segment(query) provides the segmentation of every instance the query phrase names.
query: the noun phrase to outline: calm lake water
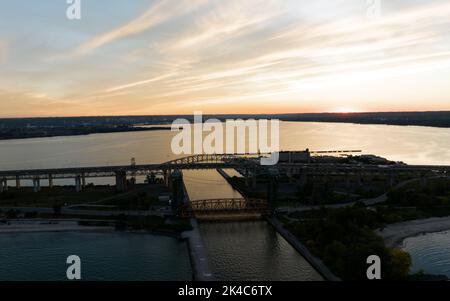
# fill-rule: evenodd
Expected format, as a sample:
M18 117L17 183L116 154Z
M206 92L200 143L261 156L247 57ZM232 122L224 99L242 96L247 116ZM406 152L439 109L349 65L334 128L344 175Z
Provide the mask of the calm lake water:
M86 269L85 274L90 279L98 279L113 273L112 279L127 279L131 275L137 275L132 280L155 279L160 275L160 279L190 279L190 271L180 267L186 265L188 258L183 246L171 238L138 236L130 238L115 235L98 237L94 234L44 234L0 235L0 245L9 247L0 249L0 279L9 274L18 279L60 279L60 261L53 258L85 250L92 263L101 274ZM0 170L69 167L130 164L130 159L135 157L137 164L165 162L175 158L170 149L171 139L176 134L169 131L100 134L79 136L0 141ZM419 127L325 123L281 122L281 150L299 150L308 148L312 150L334 150L359 149L368 154L376 154L392 160L401 161L411 164L450 164L450 129ZM318 275L289 245L264 222L252 223L202 224L201 229L213 267L219 279L251 279L302 280L317 279ZM193 199L238 196L236 192L215 172L207 174L185 173L185 178L190 184L189 193ZM439 244L434 252L442 254L441 263L449 262L450 252ZM114 179L95 179L98 184L114 184ZM39 268L48 267L49 273L42 276ZM155 264L154 258L171 258ZM74 184L71 182L55 181L55 184ZM427 252L427 244L422 244L422 251ZM26 269L13 269L27 266ZM132 272L127 268L132 265ZM416 250L421 248L419 243Z
M94 281L102 280L115 281L160 281L169 280L190 281L192 277L190 264L186 244L172 238L140 234L118 233L99 233L70 232L66 233L44 233L0 234L0 281L13 281L46 280L59 281L66 280L66 260L69 255L78 255L81 259L81 267L82 279Z
M444 231L446 232L433 233L410 238L406 239L403 244L404 249L412 255L413 263L412 272L416 272L423 271L428 274L445 275L450 277L450 231Z
M20 169L70 167L101 165L129 164L132 157L136 158L137 163L161 163L175 158L170 149L171 140L175 133L168 131L153 131L147 132L96 134L92 135L0 141L0 169ZM359 149L365 153L383 156L393 160L403 161L410 164L450 164L450 129L433 128L429 127L372 125L364 125L333 123L282 122L280 130L280 142L282 150L300 150L308 148L314 150Z

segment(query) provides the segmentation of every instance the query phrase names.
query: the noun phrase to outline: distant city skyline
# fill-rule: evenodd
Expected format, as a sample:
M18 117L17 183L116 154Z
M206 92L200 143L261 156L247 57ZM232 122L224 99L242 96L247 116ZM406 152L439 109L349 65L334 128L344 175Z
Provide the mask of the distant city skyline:
M195 110L207 114L264 114L341 112L450 111L450 2L443 0L381 0L381 14L375 18L368 16L370 0L309 1L289 0L136 0L81 1L81 20L68 20L66 16L67 0L36 0L1 1L0 36L0 117L94 116L133 115L191 115Z

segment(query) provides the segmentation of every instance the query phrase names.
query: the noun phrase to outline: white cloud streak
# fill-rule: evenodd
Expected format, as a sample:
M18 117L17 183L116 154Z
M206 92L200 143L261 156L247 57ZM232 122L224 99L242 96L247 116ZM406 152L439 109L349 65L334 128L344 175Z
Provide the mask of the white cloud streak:
M126 24L116 28L110 31L97 36L80 45L75 53L81 55L90 53L103 46L121 39L138 34L151 29L172 19L188 13L207 2L207 0L192 0L188 1L170 0L160 0L160 1L138 17Z

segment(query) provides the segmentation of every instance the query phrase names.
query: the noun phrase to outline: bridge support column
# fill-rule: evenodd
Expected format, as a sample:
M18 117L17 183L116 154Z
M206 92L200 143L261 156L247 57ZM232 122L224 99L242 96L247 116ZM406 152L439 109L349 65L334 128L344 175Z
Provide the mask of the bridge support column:
M81 176L76 176L75 179L75 188L76 192L81 192L82 190L81 180Z
M53 187L53 178L52 174L49 174L49 179L48 177L49 184L49 188L52 189Z
M3 181L4 180L0 179L0 193L3 193L4 191L4 186Z
M19 190L21 188L21 184L20 177L18 176L16 176L16 189Z
M82 174L81 178L82 182L82 188L85 189L86 185L86 178L85 174Z
M40 180L39 178L34 178L33 181L33 191L36 193L41 191Z
M116 188L118 192L125 192L127 188L126 173L127 172L121 171L120 172L116 172Z
M184 194L183 185L183 177L181 172L177 170L170 175L171 188L172 192L172 200L171 205L173 213L177 215L180 213L181 206L183 205Z
M168 187L169 185L168 172L167 170L163 170L164 184L164 185Z
M3 192L7 192L8 190L8 182L6 178L4 178L3 180L2 178L3 186Z
M279 175L277 170L271 169L269 172L270 177L267 194L267 200L269 204L270 205L277 201L278 193L278 181Z

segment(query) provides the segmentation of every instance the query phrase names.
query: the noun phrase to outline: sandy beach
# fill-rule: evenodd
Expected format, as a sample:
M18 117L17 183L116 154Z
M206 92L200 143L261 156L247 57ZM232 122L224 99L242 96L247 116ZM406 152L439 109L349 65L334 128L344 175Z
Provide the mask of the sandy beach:
M393 224L386 227L383 230L379 229L375 232L384 239L387 247L393 248L397 248L401 247L403 240L409 237L412 237L427 233L442 232L450 229L450 217L446 217L442 218L432 218L405 222Z

